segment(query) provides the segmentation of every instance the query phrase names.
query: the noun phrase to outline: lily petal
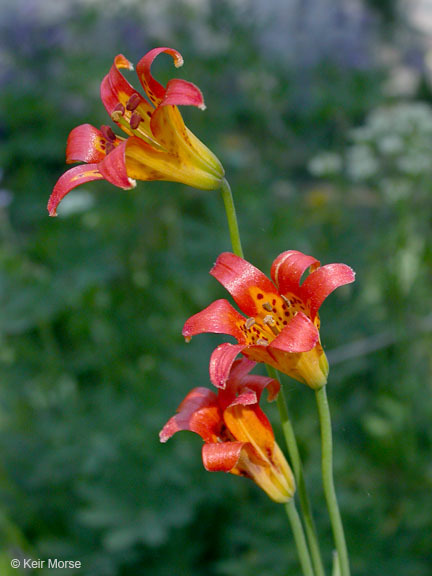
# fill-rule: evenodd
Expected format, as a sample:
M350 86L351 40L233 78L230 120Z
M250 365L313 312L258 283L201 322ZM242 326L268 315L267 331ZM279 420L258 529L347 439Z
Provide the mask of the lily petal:
M125 189L129 189L135 187L135 182L129 177L126 169L125 156L125 152L127 141L123 141L120 145L115 148L98 164L98 168L104 179L116 186Z
M70 132L67 142L66 155L66 163L82 162L89 163L97 163L103 160L106 155L106 140L100 130L89 124L84 124L76 127Z
M229 378L232 365L237 356L244 350L245 344L234 345L229 343L223 343L214 350L211 356L209 365L210 381L218 388L224 389Z
M110 117L114 111L118 109L119 103L124 111L124 118L125 122L121 123L116 120L116 124L122 128L127 134L132 134L131 130L126 126L130 121L132 114L132 110L128 110L128 104L133 98L135 101L133 111L138 112L144 124L145 130L150 134L150 117L154 109L132 86L125 78L119 70L117 64L113 64L108 74L102 81L100 89L101 99Z
M241 442L224 442L222 443L214 443L204 444L202 448L202 458L205 469L208 471L214 472L218 471L231 472L236 466L240 458L243 449L246 443Z
M72 168L65 172L58 180L50 196L47 207L50 216L56 216L57 214L56 210L62 199L73 189L85 183L96 180L103 180L104 178L98 168L99 164L92 164L80 165Z
M301 291L302 297L305 302L309 302L311 317L313 321L320 307L327 296L340 286L354 282L355 278L355 273L348 265L337 263L323 266L316 270L307 277L301 287Z
M225 410L223 415L226 426L234 438L238 441L250 443L254 448L257 454L264 460L268 460L268 455L272 450L275 442L272 426L262 410L256 405L254 406L232 405Z
M271 401L276 398L280 388L280 384L278 380L265 376L250 374L250 372L257 363L243 356L235 361L232 365L230 375L225 390L219 390L219 402L224 408L232 404L239 403L244 405L253 403L252 397L255 403L259 402L264 389L268 388L268 400Z
M201 90L193 83L180 79L171 79L167 84L164 97L159 105L160 107L164 106L173 105L177 106L182 105L190 105L195 106L203 110L205 109L204 99Z
M209 170L200 170L196 164L181 162L177 155L171 154L163 150L156 149L151 145L136 137L131 137L127 140L126 149L126 154L128 170L128 174L131 178L144 181L157 180L161 180L176 181L192 185L199 188L212 190L216 188L220 185L220 179L214 177Z
M310 319L300 311L289 323L273 341L269 344L268 349L277 349L284 352L295 353L305 352L311 350L319 342L319 331Z
M216 442L218 434L220 429L221 417L216 395L212 390L202 387L192 389L177 409L177 414L170 419L165 425L159 435L161 442L165 442L179 431L187 430L197 433L206 442Z
M241 343L245 341L243 333L238 325L244 325L244 317L234 309L232 305L225 299L219 299L200 312L189 318L184 325L182 335L189 340L192 336L203 333L217 333L231 335Z
M231 253L225 252L218 257L215 264L209 273L213 276L226 288L242 311L248 316L255 316L258 314L257 299L263 299L263 295L260 291L268 295L280 296L272 282L257 268L242 258Z
M139 62L136 68L137 74L144 89L148 97L156 107L164 99L165 93L165 89L159 82L155 80L151 73L151 66L155 58L162 53L166 53L172 56L175 67L179 67L183 65L183 59L181 55L177 50L166 47L161 47L150 50Z
M300 281L303 274L307 269L312 266L316 268L320 263L317 259L294 250L290 250L279 255L274 261L271 268L271 276L281 294L285 294L290 293L297 294L299 289Z

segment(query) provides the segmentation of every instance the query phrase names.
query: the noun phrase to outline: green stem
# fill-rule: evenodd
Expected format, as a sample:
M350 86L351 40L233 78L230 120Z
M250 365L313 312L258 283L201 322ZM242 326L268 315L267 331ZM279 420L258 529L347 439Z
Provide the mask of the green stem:
M297 548L300 562L304 576L314 576L314 572L312 566L306 541L301 521L296 508L294 499L292 499L285 504L285 509L290 522Z
M234 202L230 186L226 179L224 179L221 188L229 230L233 252L238 256L243 257L243 253L240 236Z
M325 385L323 387L315 391L318 409L321 431L322 465L322 471L324 492L327 503L339 564L341 576L350 576L350 571L349 562L343 526L336 495L333 476L333 455L332 432L331 419Z
M283 433L292 465L297 485L297 491L304 520L307 539L311 553L312 560L316 576L325 576L316 530L304 477L302 463L293 427L289 415L285 394L282 385L277 400L277 401ZM274 368L267 366L268 373L272 377L279 380L278 373Z
M286 507L292 526L294 521L298 533L294 535L300 558L307 553L308 562L301 560L303 566L309 564L310 569L307 573L304 566L304 573L313 576L325 576L310 506L303 474L303 470L295 436L289 417L285 398L281 387L278 399L281 421L297 484L302 512L305 519L306 531L315 571L312 570L308 548L304 537L303 528L294 503L288 503ZM229 229L233 252L243 258L243 253L233 197L229 184L225 178L221 188ZM266 366L270 376L279 380L277 371L271 367ZM303 536L303 548L301 552L299 545L299 530Z

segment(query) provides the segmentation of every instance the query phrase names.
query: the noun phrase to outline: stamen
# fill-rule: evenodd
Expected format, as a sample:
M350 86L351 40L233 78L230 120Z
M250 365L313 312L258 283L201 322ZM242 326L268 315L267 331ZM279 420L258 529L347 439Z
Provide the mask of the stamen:
M274 335L278 335L279 334L279 330L275 325L275 321L273 317L274 316L268 315L264 317L263 322L265 324L271 329Z
M106 140L113 142L116 140L116 136L111 127L104 125L102 126L101 127L101 131Z
M126 104L126 109L130 111L134 111L139 105L141 101L140 97L137 93L133 93L129 99Z
M107 141L105 150L107 155L114 150L115 147L113 143L112 142L108 142Z
M268 345L268 341L266 339L260 338L259 338L256 343L258 345L262 345L266 346Z
M291 307L291 303L289 299L286 296L282 295L281 296L283 300L287 306L287 307Z
M125 109L123 105L119 102L115 107L111 114L111 116L112 120L118 122L125 112Z
M134 111L131 116L130 121L130 127L134 130L136 130L143 119L140 114L135 111Z
M255 324L255 319L252 317L251 317L246 320L245 325L246 328L249 329Z
M270 303L268 302L266 302L262 304L263 308L268 311L272 311L272 307Z

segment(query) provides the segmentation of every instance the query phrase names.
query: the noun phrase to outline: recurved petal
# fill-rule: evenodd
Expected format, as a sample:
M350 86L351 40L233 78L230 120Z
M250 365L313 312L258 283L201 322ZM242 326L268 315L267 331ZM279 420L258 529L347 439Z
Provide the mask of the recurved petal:
M268 401L271 402L277 397L280 389L280 384L277 380L270 377L262 376L252 374L254 375L249 375L245 378L238 389L239 397L238 395L235 403L245 403L241 401L240 402L241 396L240 390L245 389L252 390L256 397L256 402L259 402L263 392L267 387L268 395Z
M292 250L281 253L274 261L271 268L271 276L281 294L292 293L298 293L300 281L303 274L310 266L318 267L320 262L311 256L306 255L298 251Z
M159 82L155 80L151 73L151 66L155 58L162 53L166 53L172 56L175 67L179 67L183 65L183 59L181 55L177 50L166 47L159 47L148 52L139 62L136 68L137 74L146 93L150 100L157 106L163 99L165 95L165 89Z
M69 134L67 142L66 155L66 163L72 163L76 162L95 163L102 161L106 154L106 140L100 130L89 124L84 124L76 127Z
M98 164L98 168L103 177L110 183L123 189L128 189L132 188L136 185L135 181L128 176L125 159L125 152L127 141L123 141L120 145L115 148Z
M71 190L80 185L95 180L101 180L105 178L98 169L98 164L86 164L71 168L61 176L54 187L52 194L50 196L47 207L50 216L56 216L57 214L56 210L61 201Z
M200 435L205 442L216 442L222 421L222 417L219 409L216 395L212 390L202 387L192 389L177 409L177 414L170 419L165 425L159 435L161 442L165 442L178 431L186 430L194 432Z
M340 286L354 282L355 278L355 273L348 265L338 263L329 264L319 268L309 275L301 286L301 292L302 298L305 302L309 302L312 321L315 318L316 314L323 302L331 292Z
M224 389L229 378L232 365L233 365L234 361L240 352L245 348L245 344L234 345L229 343L223 343L214 350L211 356L209 365L210 381L218 388Z
M185 105L190 105L195 106L203 110L205 109L204 99L201 90L193 83L180 79L171 79L167 84L164 96L159 106L176 105L174 106Z
M240 459L241 453L246 444L242 442L225 442L221 443L212 443L204 444L202 448L202 458L205 470L214 472L219 471L230 472L234 469Z
M247 316L256 316L258 312L256 301L261 299L264 300L264 295L259 293L261 291L267 295L273 294L279 296L275 287L271 281L259 270L254 266L242 258L232 253L225 252L218 257L215 264L209 273L213 276L226 288L240 308Z
M268 387L268 400L271 401L276 398L280 388L279 382L272 378L265 376L250 374L251 369L257 364L255 362L243 356L235 361L232 366L230 374L225 390L220 390L219 395L219 403L223 409L229 405L240 404L248 405L249 404L258 403L264 389Z
M225 299L219 299L212 303L205 309L189 318L184 325L182 333L185 338L188 339L195 335L203 333L218 333L230 335L237 339L240 343L244 343L244 334L238 326L244 323L244 317L234 309L232 305Z
M309 351L316 345L319 340L319 333L316 327L310 319L303 313L299 311L289 323L269 345L268 350L276 349L284 352L293 353L297 353Z
M120 109L123 113L125 122L129 123L133 112L137 113L142 119L146 130L150 133L150 117L154 109L143 97L140 93L136 91L119 70L117 65L114 62L108 74L102 81L100 89L100 93L102 101L110 117L114 111ZM116 122L126 133L131 134L131 132L124 123Z

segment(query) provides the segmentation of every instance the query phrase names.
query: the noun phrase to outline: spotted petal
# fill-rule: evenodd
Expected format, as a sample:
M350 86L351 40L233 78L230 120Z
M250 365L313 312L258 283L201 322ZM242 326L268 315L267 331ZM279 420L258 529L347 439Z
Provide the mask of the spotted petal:
M242 311L248 316L256 316L258 313L257 300L266 298L262 294L279 296L275 287L271 281L259 270L254 266L242 258L231 253L225 252L218 257L215 264L210 273L213 276L226 288Z

